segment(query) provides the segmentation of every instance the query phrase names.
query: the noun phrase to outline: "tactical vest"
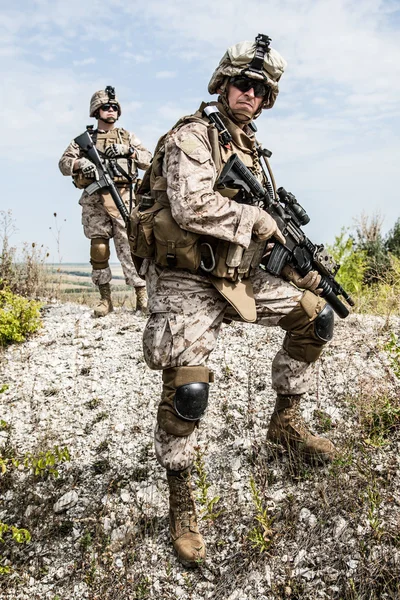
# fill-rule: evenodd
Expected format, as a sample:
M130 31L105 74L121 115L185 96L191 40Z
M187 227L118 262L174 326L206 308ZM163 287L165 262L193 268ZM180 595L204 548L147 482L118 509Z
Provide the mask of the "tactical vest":
M138 191L138 205L132 213L128 234L132 254L139 259L153 258L158 266L183 269L235 281L249 277L260 263L265 249L265 242L251 241L249 247L245 249L237 244L183 230L172 217L167 191L167 181L162 172L166 139L187 123L200 123L206 126L212 152L212 159L215 164L218 178L224 166L232 154L236 154L258 179L263 179L255 148L252 154L246 153L233 141L229 147L221 146L216 127L202 113L205 103L195 114L182 119L165 135L158 142L152 163L144 176L142 184ZM215 183L214 189L224 196L232 198L238 193L237 189L219 189Z
M91 134L97 149L104 154L106 147L114 143L130 146L130 133L122 128L115 128L105 132L96 130ZM125 157L119 157L111 161L101 155L111 167L114 182L119 186L126 186L130 183L127 177L122 174L116 167L114 169L112 166L113 161L135 181L138 175L136 163L132 160ZM73 179L76 186L81 189L89 185L94 181L85 177L79 170L76 175L73 175ZM80 157L85 156L81 152Z

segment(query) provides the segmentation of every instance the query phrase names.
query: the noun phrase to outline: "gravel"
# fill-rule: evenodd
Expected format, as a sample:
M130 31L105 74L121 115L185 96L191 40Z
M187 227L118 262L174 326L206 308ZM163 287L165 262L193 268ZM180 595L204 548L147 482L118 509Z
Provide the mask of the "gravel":
M152 443L154 420L161 387L161 374L148 369L143 359L141 341L146 319L142 314L120 309L102 319L93 319L89 307L73 304L49 304L43 308L43 328L25 343L8 347L2 354L0 384L9 386L0 396L0 447L6 456L37 456L39 452L67 448L71 459L57 466L58 477L33 475L27 468L9 468L0 486L0 521L31 531L31 542L19 545L7 537L0 564L11 566L11 574L0 577L0 600L55 600L169 598L248 600L266 600L282 598L341 598L350 579L366 586L361 541L371 546L370 561L400 571L399 558L384 536L374 536L372 514L387 532L398 526L400 441L396 430L388 448L376 448L367 461L371 479L363 478L355 460L338 464L336 476L328 466L316 468L293 464L293 457L266 442L266 430L275 399L270 386L270 364L284 337L280 330L241 324L224 325L209 365L215 374L208 412L200 428L198 468L205 469L209 507L198 499L202 531L207 543L207 561L196 570L188 571L178 562L169 543L167 491L164 470L157 464ZM314 369L314 387L303 401L304 416L313 428L321 424L321 413L330 425L326 435L341 449L348 449L349 439L357 437L361 422L352 400L384 393L390 398L399 396L399 385L384 347L391 331L399 331L400 319L355 315L337 322L334 339ZM248 534L259 525L251 481L255 481L261 501L273 531L271 547L253 547ZM386 494L373 496L373 483L386 478Z

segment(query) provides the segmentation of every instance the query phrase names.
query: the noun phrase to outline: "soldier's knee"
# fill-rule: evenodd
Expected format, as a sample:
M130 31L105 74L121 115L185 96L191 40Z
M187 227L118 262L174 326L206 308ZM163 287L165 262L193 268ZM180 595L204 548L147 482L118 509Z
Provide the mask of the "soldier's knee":
M280 320L279 325L287 332L284 341L283 345L285 349L292 358L304 362L310 363L314 362L318 359L322 352L324 345L332 339L334 326L334 314L332 308L321 298L306 290L299 303L290 313Z
M106 269L109 265L110 250L109 247L109 240L106 238L95 238L91 240L90 261L94 270Z
M192 367L191 366L164 369L163 374L163 396L158 409L157 420L160 427L168 433L179 437L190 435L194 430L200 418L204 415L208 402L209 383L212 379L210 371L207 367L199 366Z

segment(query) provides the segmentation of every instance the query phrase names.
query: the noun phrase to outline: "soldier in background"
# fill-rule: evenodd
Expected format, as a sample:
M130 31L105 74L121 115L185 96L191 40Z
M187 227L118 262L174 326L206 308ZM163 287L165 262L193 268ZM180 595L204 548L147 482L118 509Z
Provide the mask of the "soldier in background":
M121 264L127 285L133 286L136 294L136 309L147 310L147 297L145 283L137 274L131 255L124 223L109 193L105 191L89 195L84 191L79 201L82 208L82 222L85 236L91 240L90 257L92 268L92 281L99 288L100 300L94 311L95 317L103 317L113 310L110 283L112 275L108 260L110 255L109 240L113 238L117 256ZM151 154L141 143L135 134L114 126L121 114L121 106L112 87L108 86L105 90L95 91L90 102L90 117L97 118L97 126L95 130L89 129L96 147L111 167L114 181L124 202L130 212L134 202L133 185L137 179L138 169L147 169L151 160ZM72 176L75 186L82 190L96 179L97 173L96 167L84 154L73 140L60 158L59 167L63 175Z
M218 102L202 104L196 113L180 120L157 146L151 168L146 172L140 192L145 198L147 180L155 204L147 212L147 225L153 215L154 256L146 255L146 244L141 247L140 214L131 238L133 254L144 259L140 273L145 273L149 294L149 318L143 336L144 355L149 368L163 371L163 385L155 432L155 448L158 461L166 470L170 493L170 530L172 542L180 561L186 566L195 567L205 556L205 543L199 531L190 481L190 470L195 458L197 427L205 412L212 375L207 366L207 360L215 345L224 319L252 322L265 326L280 326L286 333L283 345L272 362L272 386L277 394L275 408L266 427L268 439L315 461L331 460L335 454L334 446L329 440L313 435L303 421L300 408L301 398L310 388L312 366L333 334L333 311L319 295L320 275L313 270L303 279L292 269L285 269L285 279L274 276L258 267L271 241L285 241L273 218L259 207L234 201L237 189L218 188L217 178L234 152L265 187L266 175L260 165L252 122L266 109L272 108L278 94L278 84L287 62L270 46L268 36L259 35L254 42L242 42L228 49L214 73L208 87L210 94L218 94ZM211 109L218 109L223 126L219 133L209 116ZM228 142L224 130L231 134Z

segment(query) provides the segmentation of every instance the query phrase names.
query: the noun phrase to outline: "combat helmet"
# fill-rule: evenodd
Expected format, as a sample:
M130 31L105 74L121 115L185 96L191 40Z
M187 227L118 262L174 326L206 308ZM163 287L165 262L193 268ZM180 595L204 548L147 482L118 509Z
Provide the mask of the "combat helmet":
M105 90L101 90L97 91L92 95L90 103L90 117L97 117L96 113L101 106L111 101L118 105L118 116L121 117L121 107L119 102L115 94L115 88L111 86L106 86Z
M256 114L254 118L259 116L262 108L268 109L273 107L279 91L278 83L287 65L286 61L277 51L270 47L271 38L263 34L260 34L256 37L254 42L248 41L239 42L227 50L213 74L208 86L208 90L210 94L214 94L221 90L223 96L227 84L230 78L236 76L240 75L262 81L268 84L268 94L264 97L260 111Z

